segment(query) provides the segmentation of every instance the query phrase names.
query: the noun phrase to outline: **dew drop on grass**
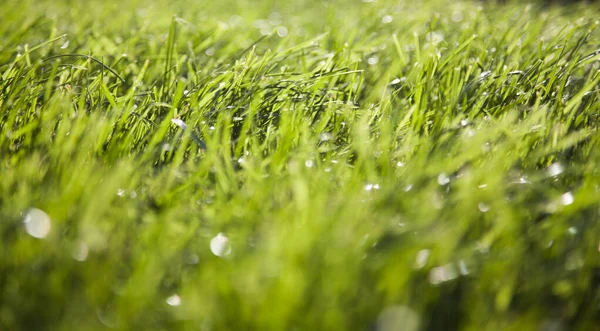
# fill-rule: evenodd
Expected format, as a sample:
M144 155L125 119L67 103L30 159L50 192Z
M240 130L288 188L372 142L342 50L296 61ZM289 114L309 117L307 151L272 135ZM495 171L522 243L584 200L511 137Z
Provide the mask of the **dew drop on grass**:
M24 221L25 228L27 233L33 237L42 239L46 237L49 233L51 228L51 220L49 216L43 211L39 209L35 208L30 208L25 216Z
M175 118L176 119L171 119L171 122L176 125L180 127L181 129L185 130L187 127L187 125L183 120Z
M376 331L394 331L398 330L407 331L414 331L419 330L421 322L419 314L409 307L400 305L388 306L378 315L376 323Z
M127 192L123 189L119 188L117 191L117 196L122 197L124 197L126 193Z
M228 19L228 23L233 26L239 25L243 23L243 19L241 16L237 15L233 15Z
M175 294L173 294L166 299L166 303L171 306L180 306L181 304L181 299L179 295Z
M485 213L489 211L490 210L490 206L482 202L481 201L478 205L478 209L483 213Z
M198 255L194 253L193 253L186 255L183 262L189 265L196 265L199 263L200 259Z
M550 177L554 177L557 176L563 172L564 170L561 164L557 162L555 163L554 163L548 167L547 172Z
M215 255L219 257L223 257L230 254L231 252L231 246L229 242L229 238L224 235L223 233L220 233L211 240L210 245L211 252Z
M379 61L379 59L377 55L372 55L374 56L369 57L367 61L368 64L370 65L374 65L378 63Z
M320 141L328 141L332 139L332 135L329 133L324 132L320 134Z
M457 10L458 11L454 11L451 16L451 20L454 22L461 22L464 18L464 16L462 12Z
M566 192L568 193L563 194L560 199L562 204L566 206L572 204L574 201L574 197L572 193L570 192Z
M97 309L96 312L97 319L105 326L109 328L113 329L117 327L117 318L116 313L113 307L109 306L105 306L107 307Z
M428 249L423 249L418 252L416 257L415 266L417 269L421 269L422 268L426 265L430 255L430 250Z
M68 40L59 47L62 49L66 49L69 45L69 40Z
M459 269L459 273L464 276L469 274L469 271L466 264L463 260L460 260L458 264Z
M87 260L88 255L89 253L89 249L85 242L81 241L83 240L78 240L74 245L71 255L76 261L82 262L86 260Z
M393 21L393 17L390 15L384 15L382 19L382 23L387 24L387 23L391 23Z
M433 31L426 34L425 37L426 41L427 41L432 44L437 44L444 40L444 36L441 33Z
M378 190L380 189L380 185L378 184L374 184L368 183L370 184L366 184L364 188L365 190L365 191L369 192L373 190Z
M442 173L438 176L437 180L439 185L448 185L446 184L450 183L450 179L445 173Z
M403 162L399 161L396 163L397 168L398 167L403 167L405 164Z
M436 285L455 279L459 276L454 265L450 263L445 265L434 268L431 269L429 275L429 280L431 284Z
M310 160L306 160L305 162L305 166L309 168L312 168L314 165L314 161L309 159Z
M288 34L288 29L284 26L279 26L277 29L277 35L282 38L287 36Z

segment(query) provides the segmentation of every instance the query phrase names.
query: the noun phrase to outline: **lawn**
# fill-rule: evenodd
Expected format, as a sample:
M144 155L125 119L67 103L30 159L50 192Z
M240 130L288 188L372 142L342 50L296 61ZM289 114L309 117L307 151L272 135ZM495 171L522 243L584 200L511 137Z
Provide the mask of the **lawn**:
M599 4L547 5L537 2L367 0L213 1L170 0L142 1L3 0L0 16L0 330L9 330L493 330L600 330L600 57Z

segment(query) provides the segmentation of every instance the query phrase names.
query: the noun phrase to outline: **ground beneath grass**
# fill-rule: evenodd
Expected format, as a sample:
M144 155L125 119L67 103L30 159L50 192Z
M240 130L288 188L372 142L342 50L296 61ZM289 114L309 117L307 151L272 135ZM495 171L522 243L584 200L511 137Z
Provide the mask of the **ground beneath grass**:
M598 4L557 5L456 1L231 1L62 1L4 0L0 18L0 330L452 330L597 330L600 322L600 135L600 41Z

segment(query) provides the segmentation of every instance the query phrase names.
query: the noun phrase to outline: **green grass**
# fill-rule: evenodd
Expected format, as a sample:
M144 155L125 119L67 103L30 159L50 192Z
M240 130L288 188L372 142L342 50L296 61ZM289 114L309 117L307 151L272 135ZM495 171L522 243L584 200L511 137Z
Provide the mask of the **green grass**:
M62 1L4 0L0 16L0 329L5 330L387 330L537 330L598 329L600 300L600 100L599 5L556 6L449 1L214 1Z

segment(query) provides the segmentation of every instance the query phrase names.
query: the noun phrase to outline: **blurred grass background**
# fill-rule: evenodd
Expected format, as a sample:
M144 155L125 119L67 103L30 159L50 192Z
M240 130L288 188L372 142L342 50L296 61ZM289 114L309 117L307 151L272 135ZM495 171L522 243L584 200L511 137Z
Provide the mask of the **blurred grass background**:
M492 330L521 329L542 330L597 329L600 299L598 133L598 5L581 2L568 6L516 2L414 1L152 1L65 1L46 2L5 0L0 21L0 330L142 329L189 330Z

